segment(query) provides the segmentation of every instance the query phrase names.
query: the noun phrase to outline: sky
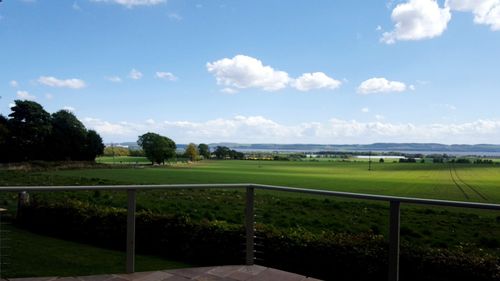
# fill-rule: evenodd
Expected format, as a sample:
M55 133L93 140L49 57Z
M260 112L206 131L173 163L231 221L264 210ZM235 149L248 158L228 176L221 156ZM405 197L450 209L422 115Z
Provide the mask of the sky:
M3 0L0 5L0 114L7 116L15 99L35 100L51 113L63 109L71 111L89 128L97 130L106 142L136 141L138 136L147 132L155 132L169 137L179 143L200 142L358 144L381 142L425 142L470 144L485 143L500 144L500 0L409 0L403 1L373 0L260 1L208 0Z

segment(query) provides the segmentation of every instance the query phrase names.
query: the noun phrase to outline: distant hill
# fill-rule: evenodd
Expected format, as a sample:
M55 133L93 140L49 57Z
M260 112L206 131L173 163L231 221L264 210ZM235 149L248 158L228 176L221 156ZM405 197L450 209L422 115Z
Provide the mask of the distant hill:
M500 145L490 144L477 144L473 145L457 144L450 145L435 143L384 143L362 144L342 144L338 145L328 144L246 144L223 142L225 143L212 143L208 145L212 148L219 146L225 146L238 151L275 151L298 152L336 151L339 152L367 152L371 151L376 152L396 152L419 153L425 153L472 154L500 154ZM124 142L122 143L114 143L115 146L123 146L135 149L139 148L136 142ZM183 150L187 144L177 144L178 150ZM112 144L106 144L107 146Z
M226 143L209 144L212 148L218 145L223 145L235 150L254 151L300 151L304 152L325 151L343 151L348 152L357 151L361 152L365 151L384 152L415 152L438 153L495 153L500 153L500 145L488 144L465 145L461 144L448 145L435 143L385 143L363 144L351 144L331 145L327 144L323 145L319 144L248 144Z

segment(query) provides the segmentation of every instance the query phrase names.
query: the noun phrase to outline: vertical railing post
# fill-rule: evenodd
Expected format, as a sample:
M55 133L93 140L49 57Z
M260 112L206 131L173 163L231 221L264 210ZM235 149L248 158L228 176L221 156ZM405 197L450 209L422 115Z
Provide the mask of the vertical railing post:
M126 241L127 239L126 252L126 273L133 273L135 270L135 225L136 219L135 221L136 205L136 190L134 189L127 190L128 196L127 220L127 234Z
M400 239L400 201L390 201L390 221L389 244L389 281L399 281L399 261Z
M255 236L254 230L255 226L254 219L254 188L250 186L246 188L246 198L245 219L246 241L246 265L254 265L254 234Z

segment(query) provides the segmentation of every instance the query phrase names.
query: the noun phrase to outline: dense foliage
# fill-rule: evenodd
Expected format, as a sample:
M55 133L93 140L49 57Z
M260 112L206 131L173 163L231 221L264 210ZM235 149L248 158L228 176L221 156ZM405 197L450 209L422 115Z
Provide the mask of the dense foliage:
M200 155L201 156L205 159L210 159L211 154L209 146L206 144L202 143L198 145L198 151Z
M154 164L155 163L159 164L164 163L166 159L171 158L175 155L176 145L174 141L168 138L155 133L149 132L140 136L137 142L142 148L146 157Z
M243 159L244 157L244 153L229 149L228 147L222 146L217 146L213 153L216 157L218 159Z
M387 272L387 244L383 236L371 233L347 234L330 232L314 233L298 229L294 231L283 231L267 225L257 225L259 264L278 268L328 280L385 280ZM222 221L193 221L186 217L154 214L146 210L139 210L137 217L137 252L142 253L153 253L200 264L242 264L244 255L243 250L244 233L242 224L232 224ZM125 245L126 210L121 208L101 207L76 200L70 200L65 202L47 203L38 201L23 210L19 217L19 224L36 231L61 237L74 239L106 247L123 249ZM499 280L500 270L498 258L487 254L478 255L458 249L448 250L436 250L421 248L403 244L401 258L401 280Z
M26 101L16 100L8 119L0 116L0 162L17 162L37 160L78 161L93 161L97 155L102 155L104 147L101 137L94 130L87 130L83 124L79 121L73 113L63 110L57 112L51 115L43 109L41 105L32 101Z

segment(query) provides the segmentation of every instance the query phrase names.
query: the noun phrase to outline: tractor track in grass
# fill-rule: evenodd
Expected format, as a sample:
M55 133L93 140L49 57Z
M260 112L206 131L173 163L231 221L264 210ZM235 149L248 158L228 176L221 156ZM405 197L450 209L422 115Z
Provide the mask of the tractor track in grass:
M449 168L450 176L455 185L460 191L465 198L466 199L468 200L470 198L466 193L462 187L455 178L451 164L449 164Z
M488 201L488 198L485 196L475 188L461 179L456 169L456 166L453 164L451 164L450 167L451 170L452 168L455 175L456 179L471 190L481 198L486 201Z

